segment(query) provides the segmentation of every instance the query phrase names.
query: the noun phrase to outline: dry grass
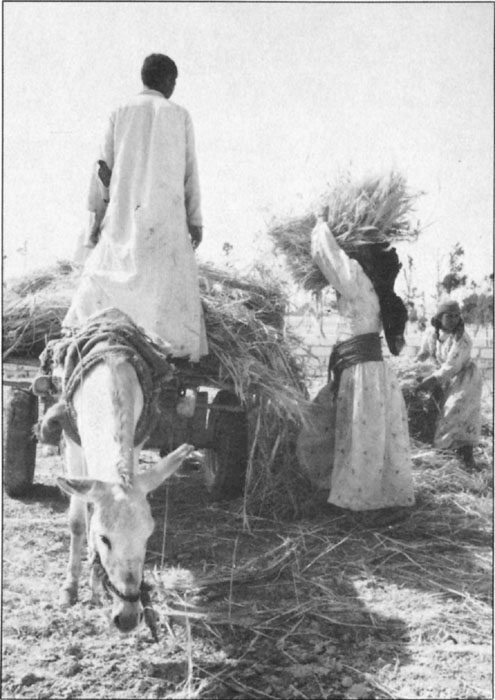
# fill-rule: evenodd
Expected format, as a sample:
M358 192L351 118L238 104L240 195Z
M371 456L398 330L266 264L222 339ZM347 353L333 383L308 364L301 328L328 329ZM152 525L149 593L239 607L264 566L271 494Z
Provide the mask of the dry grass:
M359 181L353 181L349 174L341 176L327 194L322 197L324 217L337 241L346 252L353 252L362 245L373 243L392 243L413 240L420 234L418 228L412 226L410 219L419 194L409 192L404 177L395 171L385 177L369 177ZM317 294L329 283L311 258L311 233L316 223L315 213L306 213L301 216L278 222L272 226L268 233L273 239L275 251L283 254L295 283Z
M164 601L162 612L175 622L191 621L193 635L224 639L227 634L241 637L249 631L250 647L266 642L287 662L285 673L310 674L313 680L333 668L348 672L356 683L362 683L376 698L427 697L474 697L489 697L492 648L493 542L493 439L491 401L483 405L484 438L476 451L479 472L468 473L454 456L414 440L412 449L416 502L407 519L388 526L368 526L365 519L319 504L312 495L310 515L293 523L266 517L250 517L250 538L265 543L253 558L239 545L239 531L231 524L214 525L215 534L233 554L208 574L194 576L180 568L164 571L155 568L154 579ZM229 667L213 676L196 667L196 687L205 678L252 697L276 697L269 688L265 693L258 684L241 688ZM343 665L325 656L328 645L344 643L353 648L352 662ZM309 660L300 661L301 648L316 649ZM237 503L237 522L243 521L243 503ZM396 663L384 664L389 657Z
M235 393L247 410L251 434L245 512L262 512L266 508L279 515L297 514L301 497L310 487L299 472L294 455L294 441L299 427L304 419L307 402L303 367L298 350L301 342L284 327L284 316L287 300L281 284L265 269L256 269L249 275L241 277L231 270L221 270L210 265L199 265L200 287L210 354L201 360L196 371L204 376L204 383L226 388ZM69 306L80 272L68 263L59 263L52 269L44 269L19 280L7 291L4 305L3 326L4 360L11 356L39 356L47 342L61 337L61 323Z
M57 610L54 582L62 580L67 554L66 503L6 500L4 575L4 697L213 698L325 698L492 698L492 490L493 486L492 391L484 391L484 436L475 456L482 470L467 474L456 459L416 441L413 451L416 504L407 520L387 527L367 527L365 523L312 501L307 516L291 523L271 517L250 516L250 532L243 530L243 499L220 505L208 504L198 477L172 478L170 504L157 492L151 495L153 510L168 514L167 569L162 564L162 551L150 552L146 576L155 579L154 604L162 623L159 643L152 644L147 628L127 638L109 636L105 613L88 605L89 591L84 580L81 603L66 611ZM41 483L54 483L59 470L54 457L40 459ZM42 677L38 684L26 684L32 674ZM157 526L163 521L156 512Z
M38 357L49 340L59 338L61 334L61 323L68 309L73 292L79 276L80 270L67 261L58 261L54 266L37 270L16 280L5 288L3 298L2 331L3 359L13 356L26 357Z
M161 611L173 623L190 621L193 635L223 638L228 630L234 636L248 633L254 644L270 640L282 657L286 657L289 671L308 673L308 666L302 665L298 655L309 639L312 647L325 649L329 639L343 639L355 648L354 661L345 667L355 680L375 689L376 697L416 697L400 689L405 679L393 668L376 671L368 657L375 659L392 647L396 656L419 658L427 669L438 656L448 676L461 657L477 665L480 654L490 659L492 634L492 488L491 465L487 460L479 474L467 474L453 458L416 445L413 455L417 503L407 520L387 527L369 527L358 519L313 505L313 516L293 523L279 523L267 518L252 519L252 538L271 532L275 538L255 557L240 553L239 535L215 524L216 537L229 541L233 559L209 574L193 576L185 569L154 570L154 579L163 601ZM459 680L452 695L440 695L442 679L438 678L439 688L429 690L436 697L471 697ZM328 660L313 656L312 674L328 673ZM216 675L215 682L233 683L232 670L226 669ZM249 685L244 691L252 697L272 697ZM196 685L206 678L200 667L196 669Z

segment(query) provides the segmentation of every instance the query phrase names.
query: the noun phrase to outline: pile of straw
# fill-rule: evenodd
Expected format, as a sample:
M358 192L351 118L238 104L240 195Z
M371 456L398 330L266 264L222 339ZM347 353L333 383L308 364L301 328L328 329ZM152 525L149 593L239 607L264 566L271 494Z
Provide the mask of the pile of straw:
M295 445L300 426L304 420L307 401L303 368L297 352L301 341L284 328L285 297L278 282L262 269L259 276L241 280L209 267L202 267L200 281L210 355L199 363L204 373L218 377L218 382L232 385L235 393L248 408L249 451L246 484L243 506L244 517L266 513L283 518L290 518L298 515L312 488L300 469L296 458Z
M61 323L68 309L80 275L81 268L67 261L59 261L52 266L33 271L27 275L12 282L4 291L3 324L3 343L4 359L10 356L36 358L44 348L47 341L61 338ZM216 268L209 264L200 264L199 269L200 291L208 322L212 323L213 337L218 329L218 322L238 321L242 326L272 326L279 331L283 330L286 299L285 294L277 280L264 270L256 270L242 278L237 277L233 271ZM208 336L212 335L207 325Z
M241 278L230 269L216 268L210 263L200 263L199 268L199 277L200 289L204 305L210 303L218 307L218 300L232 304L242 304L248 311L252 311L255 318L264 323L279 329L283 328L287 301L286 296L278 280L265 268L261 266L255 267L248 276Z
M235 393L248 410L251 426L247 507L259 510L270 492L276 492L276 498L287 515L287 501L291 513L297 512L298 495L307 483L299 471L295 457L294 441L305 413L307 395L302 365L297 353L301 342L284 328L285 294L279 282L264 269L239 278L234 271L217 269L210 265L199 265L200 287L210 354L202 359L197 370L215 386L226 387ZM48 341L61 337L61 323L69 306L79 275L79 269L60 263L54 269L35 272L28 278L19 281L8 290L5 297L3 335L4 359L14 356L18 358L39 356ZM277 510L270 496L270 508Z
M418 227L414 228L409 220L419 193L410 193L403 176L395 171L384 177L369 177L357 182L352 180L349 175L341 176L331 190L322 199L321 209L324 219L341 247L347 252L352 252L364 244L375 243L386 243L393 244L403 241L415 240L419 232ZM329 283L311 258L311 233L317 221L315 213L308 213L301 216L276 223L268 232L273 240L275 251L285 255L289 269L296 283L306 289L318 293Z
M414 660L424 655L427 668L432 659L445 665L445 654L456 660L461 658L477 669L481 655L491 657L492 559L492 503L491 463L485 462L482 474L469 474L454 460L434 450L413 451L416 503L405 520L389 526L367 526L367 514L352 513L313 504L308 517L295 523L278 523L262 517L257 526L243 541L233 516L219 520L216 514L202 525L200 545L197 532L185 536L180 545L199 559L208 559L206 542L221 538L223 556L212 555L212 568L196 576L186 569L170 569L157 566L152 574L162 598L160 615L191 624L192 633L204 640L205 632L226 645L234 628L243 634L243 654L246 648L245 633L249 630L259 657L259 640L280 651L285 658L299 660L301 651L309 651L308 673L318 673L317 643L347 644L353 655L352 667L379 690L372 697L409 697L405 686L411 676L397 674L397 665L381 666L379 675L370 671L369 648L377 647L377 655L405 653ZM193 500L177 499L182 506L174 512L174 522L184 534L197 506ZM249 697L258 697L256 690L243 688ZM185 482L176 482L170 488L185 489ZM323 697L329 693L314 692L307 697ZM290 670L286 663L280 664L287 674ZM156 563L161 553L151 553ZM230 679L230 665L223 674ZM391 693L382 683L390 683ZM464 680L459 680L458 694ZM322 673L328 673L328 662Z
M68 309L79 275L79 270L68 261L57 261L53 266L37 270L16 280L4 290L2 335L3 353L4 360L11 356L33 358L37 358L43 350L48 340L61 338L61 323Z

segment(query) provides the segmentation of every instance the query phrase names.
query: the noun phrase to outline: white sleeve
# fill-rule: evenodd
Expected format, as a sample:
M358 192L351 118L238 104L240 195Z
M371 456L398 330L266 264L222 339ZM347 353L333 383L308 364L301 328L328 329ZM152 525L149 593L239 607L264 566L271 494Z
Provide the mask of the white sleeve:
M116 113L112 113L109 118L103 140L100 149L100 159L105 161L110 170L113 170L115 158L114 147L114 137Z
M101 220L109 200L109 188L105 187L98 176L98 162L96 161L93 168L90 181L88 197L88 210L95 213ZM113 170L114 162L114 124L115 118L113 113L109 119L102 143L99 150L99 155L97 160L104 160L110 170Z
M195 145L194 132L191 117L186 110L186 163L184 184L185 196L185 204L188 224L199 226L202 225L201 205L198 168L195 151Z
M88 202L87 207L90 212L99 212L102 210L106 209L109 198L109 190L103 184L98 176L98 164L96 161L91 174L88 195Z
M351 259L337 243L327 224L319 221L312 232L312 257L329 283L346 298L354 298L358 292L357 278L363 270L356 261Z
M452 379L468 363L471 358L471 354L472 342L468 335L464 333L459 340L454 342L445 360L441 365L439 369L432 374L441 382L445 382Z

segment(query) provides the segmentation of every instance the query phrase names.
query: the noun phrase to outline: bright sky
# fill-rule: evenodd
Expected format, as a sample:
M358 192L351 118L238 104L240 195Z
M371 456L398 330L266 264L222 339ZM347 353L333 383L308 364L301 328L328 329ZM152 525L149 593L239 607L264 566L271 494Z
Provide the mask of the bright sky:
M164 52L177 61L179 78L173 100L189 109L194 122L201 181L205 229L200 258L221 261L223 244L228 241L239 264L264 256L271 247L264 234L271 216L296 213L324 190L337 171L349 168L357 175L400 170L412 188L425 191L417 216L428 228L409 251L417 262L419 286L430 289L435 282L437 261L443 264L456 241L464 245L466 273L478 281L493 268L493 5L472 3L267 4L261 3L5 3L4 9L4 273L6 277L72 254L78 234L86 222L85 204L90 171L110 110L141 90L140 67L146 54Z

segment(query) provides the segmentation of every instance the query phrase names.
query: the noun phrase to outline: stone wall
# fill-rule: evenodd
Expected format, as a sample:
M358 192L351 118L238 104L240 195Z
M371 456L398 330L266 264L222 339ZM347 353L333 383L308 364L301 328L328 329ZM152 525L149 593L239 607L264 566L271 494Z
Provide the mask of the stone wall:
M330 352L336 338L338 319L336 315L328 315L320 319L310 313L304 315L296 314L287 314L286 319L288 327L294 331L301 339L310 352L309 356L306 350L300 350L308 356L306 365L309 379L320 383L325 380ZM467 330L473 341L473 357L482 371L484 379L493 381L493 327L483 327L467 326ZM415 324L407 324L405 337L406 345L400 357L414 357L420 348L422 333ZM389 356L388 349L385 343L382 343L384 355Z

